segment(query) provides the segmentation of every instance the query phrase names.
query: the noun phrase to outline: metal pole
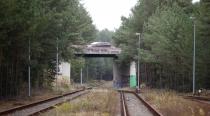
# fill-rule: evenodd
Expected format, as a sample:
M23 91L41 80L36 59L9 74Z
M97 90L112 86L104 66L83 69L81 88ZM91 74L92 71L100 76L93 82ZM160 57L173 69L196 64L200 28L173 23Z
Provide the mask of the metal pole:
M141 35L139 33L139 45L138 58L138 89L140 89L140 57L139 53L140 49L140 37Z
M28 51L29 55L28 58L29 62L28 69L28 95L30 98L31 94L31 73L30 75L31 71L30 63L31 57L31 49L30 51L31 46L30 43L31 45L30 39L29 37L29 46Z
M70 70L70 75L69 73L70 79L70 86L71 84L71 62L69 62Z
M80 83L82 86L83 82L83 78L82 75L83 77L82 73L83 69L81 67L80 74Z
M57 43L56 48L56 87L58 90L58 82L57 84L58 78L58 69L59 71L58 66L58 49L59 51L58 46L58 37L56 40L56 45Z
M193 53L193 96L195 93L195 48L196 50L195 46L196 48L195 44L196 40L195 42L196 36L196 26L194 21L194 41L193 45L194 43L193 48L194 48Z
M88 78L88 62L87 64L86 74L87 76L87 83L89 79Z

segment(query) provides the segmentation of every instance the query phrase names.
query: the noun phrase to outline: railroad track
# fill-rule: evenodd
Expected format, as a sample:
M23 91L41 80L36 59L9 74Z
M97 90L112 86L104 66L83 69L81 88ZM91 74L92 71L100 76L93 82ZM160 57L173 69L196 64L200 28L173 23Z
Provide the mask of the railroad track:
M0 112L0 116L23 116L36 115L47 110L54 108L54 106L61 104L70 100L74 99L87 93L88 93L88 90L92 88L88 88L86 89L82 89L76 90L72 92L61 95L47 99L36 102L29 104L17 107Z
M119 90L121 101L120 99L121 103L121 115L124 116L162 116L162 114L160 113L147 102L137 94L136 93L131 91L127 91Z
M198 102L203 103L210 105L210 98L208 97L194 96L181 96L185 99L190 99L190 100Z

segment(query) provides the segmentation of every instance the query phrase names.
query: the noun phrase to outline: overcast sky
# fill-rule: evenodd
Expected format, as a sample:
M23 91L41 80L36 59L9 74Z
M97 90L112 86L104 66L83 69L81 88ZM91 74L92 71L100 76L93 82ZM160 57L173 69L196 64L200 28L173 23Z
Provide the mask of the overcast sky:
M93 23L96 25L97 29L101 30L106 28L110 30L114 30L118 28L120 26L121 22L121 16L123 16L128 17L131 12L131 8L134 7L138 0L81 0L81 3L85 5L83 6L86 8L93 20ZM194 2L200 0L193 0Z

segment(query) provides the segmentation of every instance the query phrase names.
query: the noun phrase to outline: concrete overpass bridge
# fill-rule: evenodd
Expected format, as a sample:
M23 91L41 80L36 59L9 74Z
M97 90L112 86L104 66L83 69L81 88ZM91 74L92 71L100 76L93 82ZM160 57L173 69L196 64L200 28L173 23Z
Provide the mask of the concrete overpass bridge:
M89 45L82 46L74 45L75 48L79 48L78 49L75 54L76 56L85 57L111 57L115 58L119 57L116 55L119 55L121 53L121 49L119 48L117 48L113 46L107 42L95 42Z
M116 47L115 47L109 43L107 42L94 42L88 45L82 45L84 46L78 45L74 45L73 47L77 49L75 53L76 56L81 57L112 57L113 59L113 86L116 87L120 87L121 80L120 67L116 62L116 58L117 59L119 54L121 53L121 49Z

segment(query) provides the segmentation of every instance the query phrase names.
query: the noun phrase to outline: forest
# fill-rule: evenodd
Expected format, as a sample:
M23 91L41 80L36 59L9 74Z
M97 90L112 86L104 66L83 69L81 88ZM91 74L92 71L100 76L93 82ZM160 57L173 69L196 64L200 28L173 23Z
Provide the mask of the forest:
M28 81L28 66L31 65L31 84L32 88L41 88L45 87L49 88L52 86L52 82L55 80L56 66L56 57L57 45L58 47L58 52L59 62L64 61L68 62L72 59L75 59L73 53L74 50L71 46L74 44L83 44L92 40L96 38L96 27L92 24L92 20L85 8L81 5L79 0L35 0L31 1L25 0L1 0L0 3L0 71L0 97L20 95L21 91L27 93ZM29 63L29 50L31 54L31 59Z
M197 90L201 88L210 89L210 59L209 61L210 53L210 0L201 0L200 2L193 4L191 0L139 0L138 2L132 10L132 12L128 18L124 17L121 18L123 24L116 31L113 38L115 44L123 49L123 53L120 57L118 62L124 65L125 64L129 65L130 61L136 61L140 58L140 83L145 84L151 87L167 89L171 89L179 91L186 92L184 91L192 92L193 76L193 46L194 28L195 30L195 73L195 87ZM134 33L141 33L141 41L140 45L141 47L139 50L138 40L138 36ZM138 57L138 53L140 54Z
M28 67L31 66L31 84L32 88L51 88L52 84L55 80L56 70L56 54L58 50L59 63L63 61L72 63L72 81L79 82L80 69L82 66L87 82L88 78L97 79L103 79L108 80L112 79L112 59L107 59L103 58L97 59L90 59L76 58L74 55L74 49L71 45L84 45L96 41L101 41L110 42L116 46L122 48L122 53L117 61L124 66L129 66L130 62L140 60L140 83L155 88L171 89L184 92L187 91L192 91L193 43L194 31L195 26L196 48L195 72L196 82L196 89L203 88L210 89L210 28L210 0L202 0L195 4L190 0L138 0L137 4L133 7L132 12L129 17L121 17L122 23L118 30L112 31L105 29L100 31L96 29L91 17L79 0L35 0L31 1L25 0L0 0L0 98L11 96L16 96L27 90L28 82ZM138 48L138 37L135 33L141 33L141 48Z

